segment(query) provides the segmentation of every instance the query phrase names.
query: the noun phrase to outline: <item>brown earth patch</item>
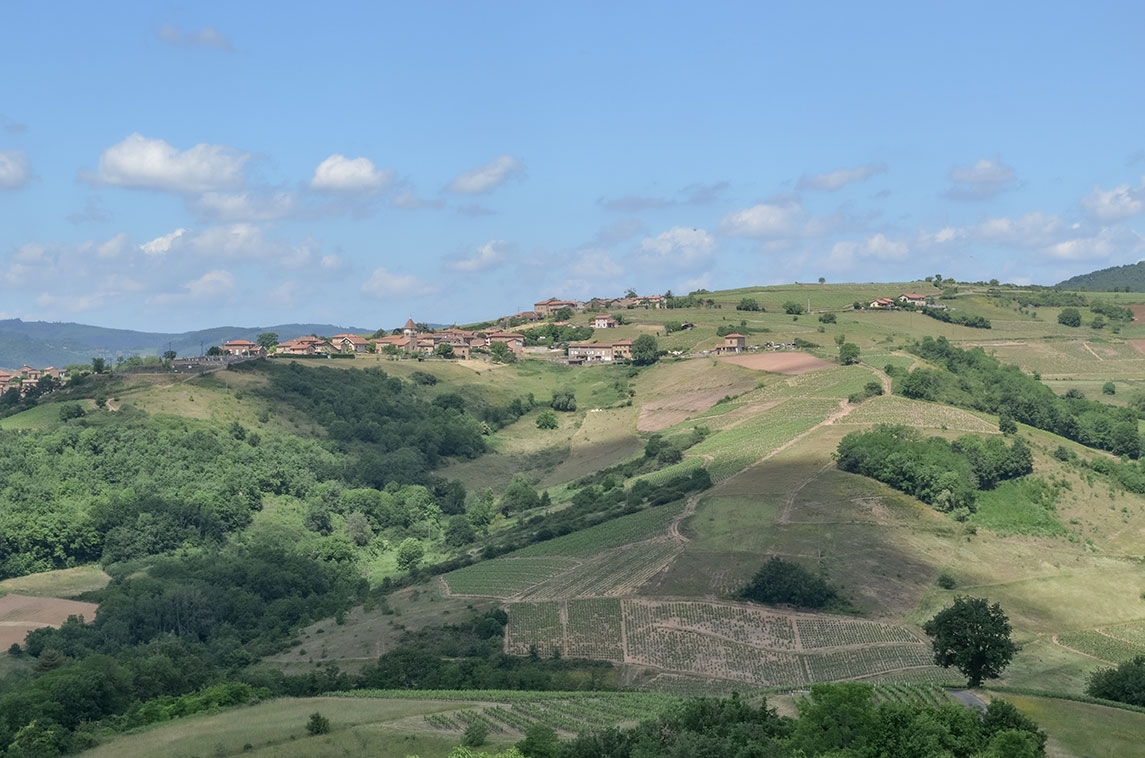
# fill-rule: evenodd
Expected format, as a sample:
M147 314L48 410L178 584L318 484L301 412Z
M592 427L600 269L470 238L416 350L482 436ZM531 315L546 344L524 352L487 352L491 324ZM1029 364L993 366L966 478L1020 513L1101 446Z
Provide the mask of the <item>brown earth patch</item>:
M641 432L655 432L670 427L712 407L731 391L732 387L724 386L709 389L685 391L673 396L648 402L642 407L637 422L637 430Z
M720 357L721 361L745 367L750 369L782 374L800 374L832 366L834 364L805 353L799 352L768 353L744 354Z
M1129 340L1130 344L1141 353L1145 354L1145 340Z
M86 621L94 620L97 604L69 600L10 594L0 598L0 649L5 650L13 643L23 644L25 636L29 631L46 626L58 627L71 615L82 615Z
M1128 305L1127 307L1133 312L1133 321L1140 323L1145 321L1145 304Z

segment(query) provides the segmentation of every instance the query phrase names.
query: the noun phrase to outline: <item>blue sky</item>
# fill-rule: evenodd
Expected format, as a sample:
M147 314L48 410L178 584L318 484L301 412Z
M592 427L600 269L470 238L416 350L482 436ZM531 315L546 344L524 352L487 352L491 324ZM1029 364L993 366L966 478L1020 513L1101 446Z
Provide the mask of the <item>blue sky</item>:
M309 320L387 329L405 321L466 322L524 310L547 296L586 297L809 281L903 280L930 275L1050 284L1076 274L1145 257L1145 98L1143 92L1145 6L1139 3L575 3L74 3L63 5L18 1L0 4L0 317L68 321L158 331Z

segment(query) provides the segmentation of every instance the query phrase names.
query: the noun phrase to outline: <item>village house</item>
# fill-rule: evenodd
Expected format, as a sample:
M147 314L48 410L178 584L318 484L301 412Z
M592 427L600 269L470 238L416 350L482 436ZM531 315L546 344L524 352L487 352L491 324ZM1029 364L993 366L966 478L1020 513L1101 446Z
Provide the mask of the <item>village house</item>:
M341 334L331 337L330 342L336 349L343 353L368 353L370 342L359 335L353 334Z
M266 356L266 349L256 343L246 340L237 339L229 341L220 346L220 350L224 353L234 356Z
M286 341L278 344L275 353L283 355L322 355L334 352L334 347L320 337L308 336Z
M543 301L534 304L534 312L542 318L552 315L562 308L568 308L575 312L583 309L583 304L577 301L561 300L553 298Z
M724 345L719 349L723 352L742 352L746 346L746 339L745 335L735 333L731 333L724 336Z
M589 343L570 343L568 349L568 364L573 365L587 363L610 362L614 360L614 348L612 344Z
M927 303L926 296L915 293L905 293L899 296L898 301L921 307Z
M893 309L895 306L895 299L883 297L882 298L878 298L870 302L869 308L874 309Z
M509 332L491 332L487 333L485 342L487 346L491 345L496 342L506 343L515 354L524 350L526 337L522 334Z
M615 319L608 315L597 315L592 322L595 329L601 329L614 328L618 326L618 322Z

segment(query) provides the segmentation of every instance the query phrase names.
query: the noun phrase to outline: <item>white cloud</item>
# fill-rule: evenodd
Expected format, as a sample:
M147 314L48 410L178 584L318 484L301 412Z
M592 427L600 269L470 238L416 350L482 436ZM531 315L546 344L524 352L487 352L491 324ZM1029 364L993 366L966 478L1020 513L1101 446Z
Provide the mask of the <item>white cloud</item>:
M237 193L209 192L202 194L189 203L193 211L200 217L223 221L269 221L291 216L298 208L298 197L291 192L265 192L245 191Z
M141 245L140 248L146 255L162 255L170 251L187 232L185 228L179 228L169 233L159 237Z
M320 258L320 265L324 270L333 271L340 269L343 264L342 260L338 255L332 254L328 254Z
M1081 236L1065 240L1050 246L1045 250L1050 257L1065 260L1087 260L1107 258L1115 254L1121 256L1145 252L1145 237L1135 231L1122 227L1106 227L1089 236Z
M780 203L764 203L745 209L728 213L720 222L720 231L730 236L749 237L781 237L796 233L801 206L792 200Z
M1107 191L1097 186L1081 201L1082 205L1092 216L1101 221L1107 222L1127 219L1145 212L1145 186L1132 188L1127 184L1122 184L1112 189Z
M605 281L614 281L624 274L623 268L613 260L606 250L599 249L590 249L576 253L573 261L568 270L580 279L589 280L596 282Z
M487 270L498 266L505 260L509 245L504 240L491 240L479 248L474 254L451 263L450 267L459 271L468 272L478 272Z
M384 189L391 183L392 177L390 170L378 170L370 159L363 157L349 159L339 154L333 154L320 163L316 168L310 183L312 189L330 192L375 193Z
M707 260L712 256L716 245L715 240L709 233L702 229L677 226L657 236L643 239L640 246L641 253L648 265L666 265L679 268L691 266Z
M437 209L443 207L444 203L440 200L430 200L419 197L411 188L403 188L397 192L390 201L390 204L395 207L407 210L414 210L426 208L433 209Z
M911 248L905 241L889 238L881 232L860 241L840 241L833 246L827 261L828 267L833 270L846 269L852 267L861 260L875 260L883 262L902 262L910 256Z
M944 193L947 198L958 200L983 200L991 198L1002 192L1017 187L1017 178L1015 170L996 159L988 159L982 158L971 167L954 167L950 173L951 187Z
M0 151L0 189L17 189L23 187L31 177L30 163L25 152L21 150L10 150L8 151Z
M864 181L878 174L886 172L887 166L882 163L873 163L850 169L843 168L827 173L809 175L805 174L798 181L797 188L802 190L807 189L833 191L840 189L851 183Z
M362 294L379 299L390 297L398 298L403 297L414 297L432 292L434 288L427 283L412 275L403 275L391 273L383 267L376 268L371 276L361 287Z
M170 24L166 24L158 29L157 35L160 40L174 46L185 47L208 47L228 51L233 50L229 39L213 27L204 27L196 31L184 31Z
M132 249L130 238L128 234L121 232L105 242L96 246L96 256L102 259L113 259L118 258Z
M454 178L447 187L449 191L462 194L479 194L489 192L500 186L510 179L521 176L523 172L523 166L515 157L508 155L503 155L496 158L489 163L461 174Z
M215 269L201 276L182 285L183 292L175 293L160 293L148 298L146 303L160 305L175 305L198 301L208 301L228 296L235 290L236 280L233 274L223 269Z
M1058 216L1039 212L1031 212L1014 219L1004 217L985 220L970 229L969 236L979 241L1005 244L1010 246L1032 248L1048 246L1058 240L1069 228L1065 221Z
M137 133L133 133L123 141L105 150L99 160L99 168L94 180L99 183L116 186L161 190L184 193L200 193L237 188L244 183L243 169L250 156L227 146L200 144L182 152L161 139L149 139Z

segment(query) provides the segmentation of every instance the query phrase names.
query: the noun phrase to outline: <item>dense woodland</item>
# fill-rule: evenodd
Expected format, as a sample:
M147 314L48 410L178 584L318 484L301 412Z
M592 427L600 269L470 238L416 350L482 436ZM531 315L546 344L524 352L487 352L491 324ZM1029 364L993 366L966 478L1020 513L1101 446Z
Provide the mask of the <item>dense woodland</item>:
M1142 455L1142 438L1138 431L1139 413L1131 408L1121 408L1086 399L1077 392L1060 398L1036 377L1028 375L1016 366L1003 364L980 348L966 350L953 346L943 336L936 339L926 337L909 349L917 355L941 367L937 369L917 368L902 378L897 390L909 398L941 402L990 413L1007 420L1019 422L1054 433L1088 446L1137 459Z

